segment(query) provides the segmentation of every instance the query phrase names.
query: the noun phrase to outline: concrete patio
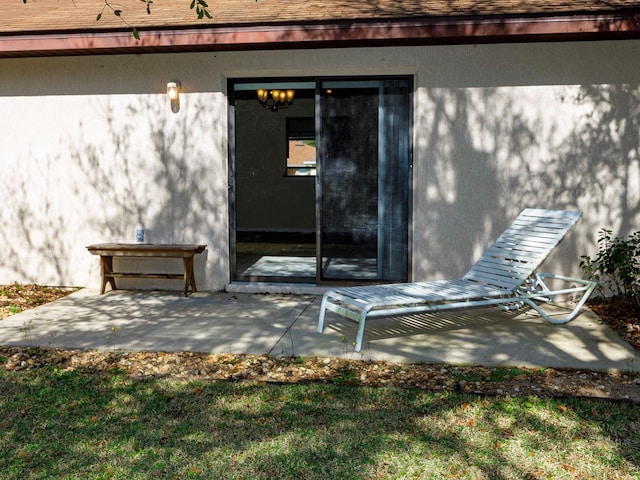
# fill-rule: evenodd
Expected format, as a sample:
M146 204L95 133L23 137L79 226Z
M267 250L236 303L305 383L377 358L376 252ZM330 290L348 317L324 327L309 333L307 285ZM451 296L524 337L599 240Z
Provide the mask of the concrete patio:
M327 324L323 335L316 332L321 296L309 294L268 294L199 292L183 298L178 292L156 291L113 291L103 295L92 289L83 289L61 300L0 320L0 344L83 349L105 349L262 354L274 356L326 356L357 359L463 365L545 367L585 369L603 371L640 371L640 355L587 308L568 325L558 326L550 325L531 311L503 312L493 308L372 320L368 322L363 351L356 353L352 344L356 335L356 324L331 313L327 314Z

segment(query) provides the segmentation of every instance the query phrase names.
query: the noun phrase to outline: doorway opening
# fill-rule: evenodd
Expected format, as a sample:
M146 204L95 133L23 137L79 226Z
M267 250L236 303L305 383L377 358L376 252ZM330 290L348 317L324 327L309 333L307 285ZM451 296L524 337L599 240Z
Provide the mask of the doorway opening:
M245 81L235 80L230 83L230 184L232 275L233 281L308 283L322 285L342 283L399 282L408 280L408 248L410 161L410 78L379 78Z

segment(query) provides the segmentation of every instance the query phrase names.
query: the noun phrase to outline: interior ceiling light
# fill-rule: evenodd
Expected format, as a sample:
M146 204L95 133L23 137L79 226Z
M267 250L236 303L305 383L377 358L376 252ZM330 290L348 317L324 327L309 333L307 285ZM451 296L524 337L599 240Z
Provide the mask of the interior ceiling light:
M295 94L295 90L283 90L273 89L275 90L258 89L256 93L259 102L261 106L275 112L281 109L288 108L293 102Z

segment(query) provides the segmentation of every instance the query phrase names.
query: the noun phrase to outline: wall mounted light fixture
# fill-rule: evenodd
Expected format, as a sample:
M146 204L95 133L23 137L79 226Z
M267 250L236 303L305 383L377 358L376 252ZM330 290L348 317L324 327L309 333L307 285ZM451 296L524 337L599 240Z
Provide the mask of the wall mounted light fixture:
M173 113L177 113L180 109L180 100L179 96L181 85L179 81L172 81L167 83L167 94L170 100L171 110Z

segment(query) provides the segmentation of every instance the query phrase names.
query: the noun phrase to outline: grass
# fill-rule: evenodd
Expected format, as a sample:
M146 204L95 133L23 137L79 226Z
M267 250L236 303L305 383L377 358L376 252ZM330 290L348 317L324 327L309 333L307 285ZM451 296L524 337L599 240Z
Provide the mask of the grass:
M486 397L393 388L371 388L329 384L268 384L179 380L168 378L131 378L118 371L98 375L49 367L18 372L0 372L0 479L178 479L201 478L232 479L412 479L467 478L471 479L562 478L640 479L640 406L623 403L570 399Z

